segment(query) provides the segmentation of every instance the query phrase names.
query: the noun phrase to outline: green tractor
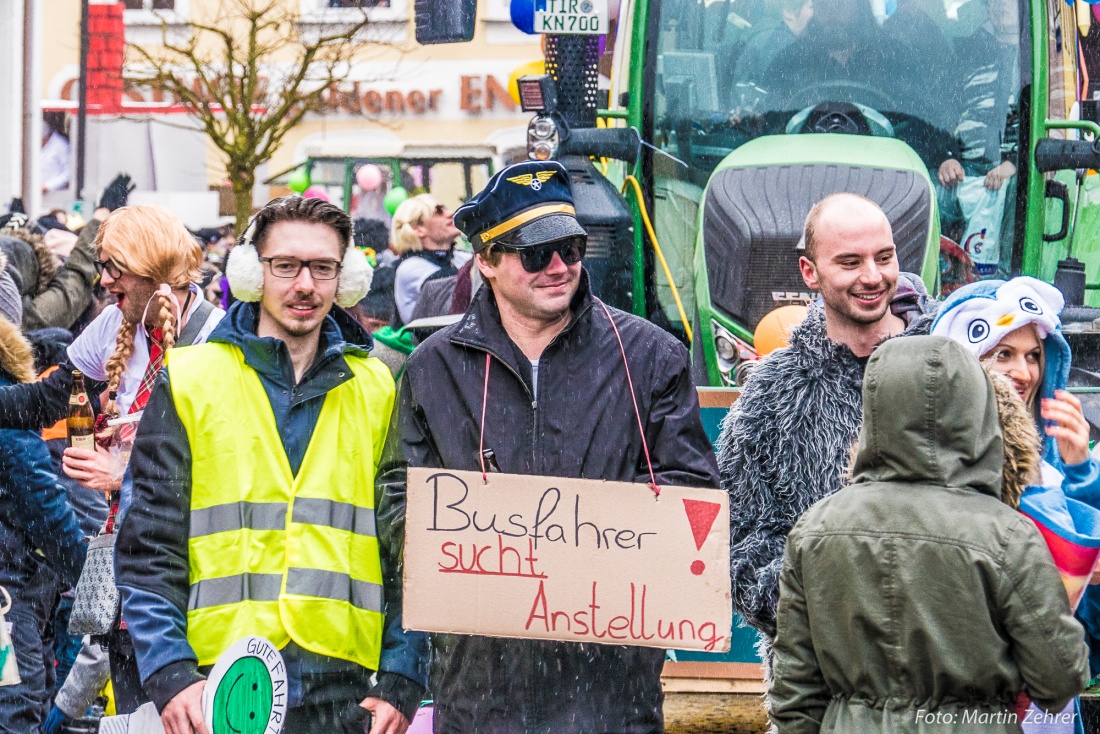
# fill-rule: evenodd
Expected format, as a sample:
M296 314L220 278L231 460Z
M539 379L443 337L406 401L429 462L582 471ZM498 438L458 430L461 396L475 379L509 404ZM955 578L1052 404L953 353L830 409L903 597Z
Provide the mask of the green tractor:
M1065 330L1075 353L1072 381L1084 395L1086 418L1100 426L1100 407L1089 393L1100 389L1100 197L1100 116L1089 76L1091 5L1021 0L609 0L564 3L512 0L513 19L532 16L535 28L596 27L607 35L546 35L547 76L519 80L524 109L535 113L528 129L528 156L560 159L571 172L579 216L591 233L587 264L597 295L664 326L690 344L707 429L716 438L719 422L759 356L754 331L776 308L812 302L798 270L803 220L814 202L840 191L862 194L880 204L892 223L902 269L920 276L931 293L941 295L974 280L1027 274L1055 283L1066 295ZM474 22L472 2L433 38L429 12L434 0L416 0L420 42L468 40ZM745 631L725 661L734 664L755 660L751 632ZM602 20L571 20L579 11Z
M530 157L562 159L577 185L592 190L590 218L596 237L588 263L596 289L607 300L662 324L692 344L697 384L728 388L742 383L757 356L753 334L762 318L777 307L812 300L797 271L802 220L814 202L838 190L863 194L881 204L894 225L903 269L920 275L930 291L942 295L974 279L1028 274L1056 283L1067 295L1067 332L1089 333L1099 305L1100 238L1094 225L1100 218L1100 149L1094 147L1100 86L1089 81L1091 6L1009 0L596 0L579 4L513 0L513 21L536 29L595 28L604 35L546 35L548 79L525 78L524 109L535 112L527 133ZM454 42L473 29L473 3L451 3L446 23L418 10L418 40ZM1100 369L1090 338L1075 342L1079 367ZM431 9L434 0L419 0L417 8Z
M643 151L639 174L669 274L647 265L645 254L653 245L638 222L635 263L644 292L635 294L636 313L662 313L686 333L685 315L697 325L692 342L700 385L739 385L755 355L753 333L762 317L777 307L810 299L797 270L802 221L812 204L829 193L852 190L879 202L893 223L903 269L921 275L930 291L943 294L973 279L1029 274L1060 285L1072 306L1100 305L1095 279L1100 263L1100 243L1093 222L1100 213L1099 178L1088 174L1100 161L1090 140L1100 129L1093 119L1097 106L1076 100L1088 93L1078 8L1060 3L1018 3L1011 0L899 0L895 3L860 0L780 0L776 3L622 0L613 55L607 116L637 129L654 147ZM1073 330L1087 331L1097 314L1070 308Z

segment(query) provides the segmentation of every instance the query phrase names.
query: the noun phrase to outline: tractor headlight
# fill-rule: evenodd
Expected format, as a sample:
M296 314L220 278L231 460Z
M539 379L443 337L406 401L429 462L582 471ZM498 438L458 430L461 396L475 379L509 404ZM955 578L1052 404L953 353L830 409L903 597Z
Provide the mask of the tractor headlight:
M543 161L552 159L556 156L560 140L558 125L550 115L538 115L529 122L527 137L527 143L528 157L534 160Z
M557 85L551 75L541 74L543 75L525 75L518 78L517 84L522 112L554 112L558 107L558 96Z
M719 370L726 385L730 386L741 385L746 377L748 370L742 368L758 358L754 350L747 342L740 339L716 320L712 320L715 349Z
M540 142L532 146L529 153L529 158L539 161L545 161L550 160L553 156L554 148L545 142Z
M549 117L539 116L534 118L531 124L531 133L535 138L544 140L552 138L558 132L554 123Z
M720 359L726 362L732 363L736 361L737 355L736 349L733 343L724 335L716 336L716 350Z

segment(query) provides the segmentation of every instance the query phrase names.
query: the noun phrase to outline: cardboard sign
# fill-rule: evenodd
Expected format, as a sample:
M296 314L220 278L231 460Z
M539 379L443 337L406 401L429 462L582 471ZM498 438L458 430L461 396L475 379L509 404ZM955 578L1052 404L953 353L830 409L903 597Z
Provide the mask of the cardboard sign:
M403 618L406 628L426 631L698 650L717 652L729 650L732 614L729 568L729 512L726 492L662 486L659 498L646 485L523 475L489 474L487 484L480 473L412 468L408 469Z

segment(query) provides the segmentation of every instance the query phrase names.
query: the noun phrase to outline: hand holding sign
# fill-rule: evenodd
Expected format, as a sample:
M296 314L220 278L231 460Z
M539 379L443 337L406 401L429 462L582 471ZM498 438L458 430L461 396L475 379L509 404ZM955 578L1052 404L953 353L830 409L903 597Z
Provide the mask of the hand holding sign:
M408 629L525 638L721 651L728 650L732 616L729 574L728 496L722 491L664 486L656 499L648 487L626 483L489 473L487 483L479 473L411 468L408 473L403 620ZM437 600L451 600L445 608Z
M287 677L281 654L267 639L253 635L238 641L219 657L207 680L194 683L175 696L158 717L154 703L146 703L132 714L102 718L100 728L102 734L281 734L287 709Z
M287 708L287 674L281 655L271 642L262 637L250 636L235 643L219 658L210 675L203 695L202 712L212 734L279 734L282 730Z
M166 734L211 734L210 729L203 721L201 702L206 686L205 680L193 684L176 695L163 710L161 714L161 720ZM130 731L137 731L134 727L134 722L130 722Z

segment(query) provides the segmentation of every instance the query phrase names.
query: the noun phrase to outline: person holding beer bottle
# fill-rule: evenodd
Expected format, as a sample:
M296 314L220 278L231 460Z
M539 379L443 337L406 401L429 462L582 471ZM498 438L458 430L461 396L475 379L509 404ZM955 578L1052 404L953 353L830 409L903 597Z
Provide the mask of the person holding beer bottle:
M21 683L0 687L0 734L28 734L39 732L48 714L54 675L51 618L57 599L56 576L71 586L76 583L86 555L76 516L67 501L64 489L57 483L46 444L37 433L27 430L0 429L0 585L12 598L12 608L4 615L10 630ZM21 313L18 301L0 303L0 387L27 384L35 379L32 351L20 331ZM0 253L0 274L5 268L4 256Z
M67 417L74 370L81 370L94 410L101 392L108 398L104 411L110 418L139 412L150 392L155 372L161 367L165 348L203 342L225 313L206 302L198 286L203 251L179 219L167 209L157 206L124 206L130 189L129 178L122 176L104 193L97 212L105 215L95 240L100 284L116 299L67 347L67 357L54 372L39 383L0 387L0 428L39 430ZM105 490L119 487L106 451L97 457L71 449L66 455L66 472L90 488Z
M100 436L105 437L106 418L136 418L145 406L168 348L203 342L224 314L204 299L198 285L202 255L200 246L174 214L160 206L120 206L117 195L113 201L101 201L102 206L115 209L102 223L96 237L97 266L103 286L116 298L67 348L67 358L54 373L40 382L0 387L0 427L38 430L67 416L77 370L91 398L106 393ZM88 489L112 493L108 525L112 528L125 511L128 491L118 457L98 446L92 449L74 446L64 450L63 471ZM147 700L142 693L129 639L123 628L111 636L109 651L118 712L130 713Z
M68 401L72 388L72 372L76 368L70 359L55 359L50 362L57 368L46 371L39 383L12 385L0 387L0 428L35 430L46 429L68 417ZM120 174L106 189L93 216L96 225L97 243L100 239L98 228L114 211L124 206L133 187L128 176ZM95 400L106 385L92 378L93 372L84 371L85 383L95 411L99 407ZM107 289L108 283L101 281L101 271L96 280ZM101 313L92 323L96 323L103 317ZM96 269L102 271L102 260ZM112 334L110 345L116 342Z
M138 206L119 209L102 224L96 240L102 283L116 298L116 305L109 307L69 346L68 355L72 365L93 379L105 381L108 400L103 409L107 419L140 412L147 402L157 373L163 365L165 351L177 344L200 343L213 329L224 313L204 300L197 284L202 257L198 244L172 212L158 206ZM88 452L74 448L65 452L64 472L91 489L110 491L122 487L116 460L105 451Z

